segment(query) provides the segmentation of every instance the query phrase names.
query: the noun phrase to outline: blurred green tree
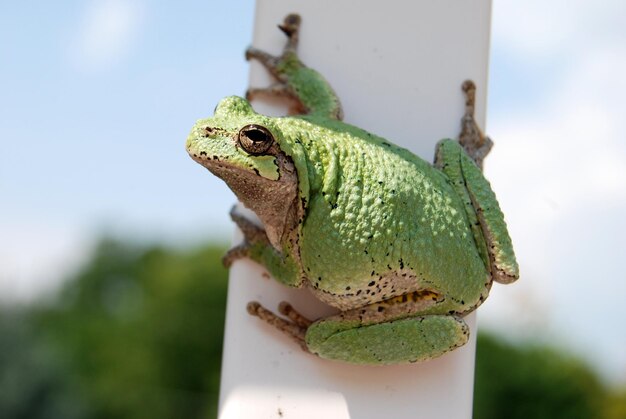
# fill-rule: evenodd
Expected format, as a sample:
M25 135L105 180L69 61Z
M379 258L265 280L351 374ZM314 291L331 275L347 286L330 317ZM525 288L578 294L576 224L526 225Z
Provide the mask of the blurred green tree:
M79 418L211 418L216 417L227 283L227 273L220 262L224 247L210 246L187 250L174 250L156 246L144 247L112 240L102 240L87 265L67 282L57 297L52 302L22 309L0 310L0 418L18 419ZM507 344L490 335L481 334L478 339L474 411L475 419L508 418L626 418L626 391L608 391L592 370L583 362L557 350L539 346Z
M40 312L38 318L40 329L45 331L49 341L73 368L86 395L88 404L101 418L187 418L214 417L216 412L226 299L227 273L220 263L224 248L212 246L190 251L176 251L155 247L144 249L112 240L104 240L98 247L91 262L72 280L68 282L55 305Z
M29 312L14 308L2 308L0 312L0 418L21 419L40 419L53 418L76 419L89 417L92 412L86 403L77 381L70 373L68 365L63 364L51 346L43 339L38 334Z
M478 419L521 418L545 419L554 418L596 418L601 416L606 398L606 391L594 372L582 361L563 352L543 346L524 345L516 346L507 344L493 336L482 334L478 336L475 381L474 418Z

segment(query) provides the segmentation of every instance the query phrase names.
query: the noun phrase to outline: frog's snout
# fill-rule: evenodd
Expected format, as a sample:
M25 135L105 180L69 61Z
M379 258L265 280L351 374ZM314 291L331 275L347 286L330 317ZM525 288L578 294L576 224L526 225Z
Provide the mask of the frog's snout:
M198 130L194 127L194 128L188 136L186 140L185 147L187 152L192 159L197 162L204 165L207 156L207 152L201 149L200 142L200 138L198 134Z

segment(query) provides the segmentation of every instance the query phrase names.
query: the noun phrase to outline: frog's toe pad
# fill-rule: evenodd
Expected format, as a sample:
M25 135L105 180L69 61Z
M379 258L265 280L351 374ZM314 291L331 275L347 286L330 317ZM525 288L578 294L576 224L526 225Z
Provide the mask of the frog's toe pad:
M381 365L405 363L422 361L434 358L465 344L469 337L469 329L466 323L459 317L444 315L426 315L370 325L352 325L336 320L324 320L314 323L307 331L306 340L309 350L324 358L359 364Z

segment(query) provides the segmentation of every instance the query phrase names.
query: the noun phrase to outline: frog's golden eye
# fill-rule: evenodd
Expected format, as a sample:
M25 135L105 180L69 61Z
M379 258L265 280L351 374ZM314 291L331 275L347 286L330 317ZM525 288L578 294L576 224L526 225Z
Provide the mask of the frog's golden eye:
M252 124L242 127L238 134L238 139L239 143L244 150L250 154L255 155L259 155L265 152L270 148L274 141L274 137L267 128L259 125Z

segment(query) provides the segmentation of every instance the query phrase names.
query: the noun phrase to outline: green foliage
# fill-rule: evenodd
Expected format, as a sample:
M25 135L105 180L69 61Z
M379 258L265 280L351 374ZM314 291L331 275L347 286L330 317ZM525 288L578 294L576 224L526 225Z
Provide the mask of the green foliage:
M69 373L68 366L62 363L54 351L47 342L39 337L29 313L2 309L0 313L0 418L21 419L35 419L54 418L75 419L89 417L90 411L82 396L80 387Z
M145 250L113 241L103 241L89 264L63 291L56 305L38 313L39 327L46 332L48 339L71 365L97 418L129 418L214 417L217 407L227 280L226 271L219 261L225 249L212 247L186 252L172 251L156 247Z
M523 418L543 419L566 418L570 419L600 417L600 413L605 396L605 390L592 370L581 361L566 354L549 348L536 346L515 346L504 343L491 336L483 334L478 337L475 383L474 416L476 419Z
M226 295L227 275L219 260L225 249L212 246L184 251L178 251L157 247L145 248L105 239L100 245L85 268L68 282L53 304L19 310L0 310L0 418L20 419L147 418L210 418L216 415ZM536 346L513 346L484 334L479 336L477 354L474 417L478 419L505 418L596 418L617 419L626 418L626 391L608 391L586 364L557 350Z

